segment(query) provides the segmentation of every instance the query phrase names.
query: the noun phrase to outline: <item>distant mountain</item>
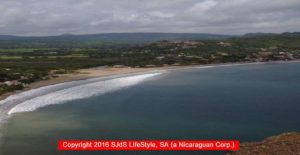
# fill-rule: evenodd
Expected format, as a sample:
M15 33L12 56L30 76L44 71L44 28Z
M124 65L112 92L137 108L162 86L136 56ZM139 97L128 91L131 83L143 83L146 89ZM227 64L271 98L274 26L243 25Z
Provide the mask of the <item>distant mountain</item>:
M29 40L36 41L107 41L112 42L110 41L125 42L147 42L163 40L207 40L226 39L231 37L233 36L227 35L210 34L200 33L107 33L105 34L97 34L79 35L65 34L57 36L34 37L24 37L14 36L0 35L0 40L24 40L31 41Z
M278 38L291 37L300 37L300 32L289 33L287 32L282 34L264 33L251 33L240 36L211 34L199 33L117 33L95 34L82 35L64 34L56 36L44 36L40 37L34 36L18 36L0 35L0 48L16 48L20 47L35 48L61 48L78 47L82 48L110 46L110 47L118 45L138 44L142 43L159 41L166 40L172 41L177 40L222 40L232 38L238 39L245 38L255 38L274 37Z
M0 35L0 40L14 40L18 38L20 38L16 36L4 35Z
M295 36L300 36L300 32L296 32L290 33L291 32L286 32L281 34L273 33L248 33L241 36L227 35L212 34L202 33L115 33L93 34L82 35L64 34L56 36L44 36L40 37L32 36L20 36L0 35L0 40L13 41L24 41L28 42L32 41L37 42L57 42L61 41L66 42L75 41L92 41L115 42L135 43L146 42L150 42L164 40L218 40L227 39L233 37L244 37L249 38L253 37L284 36L292 37Z
M257 37L270 37L274 36L289 37L298 37L300 36L300 32L285 32L280 34L278 33L248 33L242 36L243 37L250 37L248 38Z
M281 36L290 37L300 37L300 32L294 32L292 33L288 32L284 32L286 33L282 33Z
M260 37L267 36L271 36L280 35L276 33L248 33L242 36L243 37Z

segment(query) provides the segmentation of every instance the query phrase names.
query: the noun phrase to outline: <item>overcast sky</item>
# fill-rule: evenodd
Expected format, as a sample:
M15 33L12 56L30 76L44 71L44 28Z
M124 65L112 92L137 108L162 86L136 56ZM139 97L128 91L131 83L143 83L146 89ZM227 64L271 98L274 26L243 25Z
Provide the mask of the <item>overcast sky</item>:
M57 35L66 33L79 34L104 33L115 32L170 32L205 33L234 34L241 34L251 32L271 32L300 31L300 0L0 0L0 34L13 35Z

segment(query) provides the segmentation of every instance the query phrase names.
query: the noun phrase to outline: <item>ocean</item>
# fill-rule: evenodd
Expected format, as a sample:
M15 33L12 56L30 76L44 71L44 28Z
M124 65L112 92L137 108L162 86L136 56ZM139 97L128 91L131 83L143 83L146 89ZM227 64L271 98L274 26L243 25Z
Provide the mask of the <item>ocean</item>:
M57 141L61 139L94 139L98 140L119 139L150 140L163 139L170 140L174 139L178 140L229 139L236 139L242 142L259 141L269 136L292 131L300 131L300 62L288 62L286 63L269 63L199 67L162 71L154 71L143 74L125 75L118 77L99 78L66 83L30 91L24 94L15 96L5 101L0 102L0 121L2 121L0 128L1 139L0 154L7 155L44 155L111 154L224 154L224 152L178 151L131 151L127 152L91 151L84 152L62 151L57 151Z

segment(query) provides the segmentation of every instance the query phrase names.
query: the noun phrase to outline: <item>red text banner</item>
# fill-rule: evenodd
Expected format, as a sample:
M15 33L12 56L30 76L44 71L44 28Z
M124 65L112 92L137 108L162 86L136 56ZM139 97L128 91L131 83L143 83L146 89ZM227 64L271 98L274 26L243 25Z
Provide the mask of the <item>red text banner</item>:
M60 140L58 143L58 149L62 151L64 150L75 151L82 151L87 150L109 151L142 150L150 150L148 151L155 150L219 150L230 151L239 150L239 141L235 140Z

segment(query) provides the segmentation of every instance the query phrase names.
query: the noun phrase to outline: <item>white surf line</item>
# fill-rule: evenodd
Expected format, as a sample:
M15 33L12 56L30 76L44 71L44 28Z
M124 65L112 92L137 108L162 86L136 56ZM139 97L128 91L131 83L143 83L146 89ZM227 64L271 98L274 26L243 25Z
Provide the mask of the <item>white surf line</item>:
M65 89L53 92L40 96L27 100L19 104L18 104L9 110L7 114L10 115L16 113L33 111L39 108L41 108L49 105L60 104L64 103L68 101L76 100L86 98L111 92L138 84L147 79L161 74L161 72L156 72L158 73L150 73L138 75L134 75L127 77L123 77L95 82L90 83L72 87Z
M200 65L188 66L180 66L173 68L169 68L163 69L166 71L178 70L187 69L205 69L209 68L226 67L238 66L255 65L271 64L275 64L294 63L299 63L300 61L300 60L291 60L289 61L276 61L260 62L250 62L234 63L229 63L213 64Z
M81 80L77 80L60 83L51 85L44 86L39 88L32 89L16 94L9 96L5 99L0 101L0 105L3 104L5 104L9 102L20 102L21 99L24 100L37 96L35 97L43 95L50 92L48 90L55 91L62 89L66 87L70 87L80 84L90 83L96 81L106 78L108 78L109 77L105 77L101 78L93 78Z

